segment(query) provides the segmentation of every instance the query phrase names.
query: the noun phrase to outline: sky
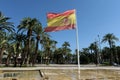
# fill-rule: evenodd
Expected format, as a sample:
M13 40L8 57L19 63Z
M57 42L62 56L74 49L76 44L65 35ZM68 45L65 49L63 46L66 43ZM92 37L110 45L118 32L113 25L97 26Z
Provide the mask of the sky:
M36 18L41 22L43 27L46 27L47 25L47 19L46 17L47 13L52 12L57 13L61 13L65 11L75 9L76 11L77 24L78 30L79 44L79 49L85 48L95 41L102 40L103 36L108 33L112 33L117 37L120 39L120 30L119 32L120 26L120 0L0 0L0 11L6 16L11 18L10 22L14 22L15 27L16 26L19 25L21 20L26 17ZM50 34L52 39L57 41L58 42L57 46L59 47L63 46L62 45L65 41L69 42L71 46L70 48L74 51L76 48L76 34L75 30L62 30L64 31L53 32L47 33ZM108 44L99 44L102 46L108 46ZM120 42L119 41L115 44L120 46ZM98 36L99 34L99 38Z

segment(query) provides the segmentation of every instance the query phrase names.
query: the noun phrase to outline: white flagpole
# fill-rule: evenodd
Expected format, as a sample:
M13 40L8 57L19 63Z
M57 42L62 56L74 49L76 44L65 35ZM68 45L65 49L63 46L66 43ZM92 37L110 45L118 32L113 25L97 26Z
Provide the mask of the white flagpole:
M79 42L78 31L77 20L77 16L76 17L76 30L75 28L76 32L76 41L77 53L78 66L78 79L80 79L80 60L79 47ZM76 13L76 10L75 13L77 15Z
M80 69L80 60L79 47L79 42L78 31L77 20L77 16L76 19L76 44L77 50L77 54L78 66L79 71ZM77 14L76 13L76 9L75 12L76 16Z

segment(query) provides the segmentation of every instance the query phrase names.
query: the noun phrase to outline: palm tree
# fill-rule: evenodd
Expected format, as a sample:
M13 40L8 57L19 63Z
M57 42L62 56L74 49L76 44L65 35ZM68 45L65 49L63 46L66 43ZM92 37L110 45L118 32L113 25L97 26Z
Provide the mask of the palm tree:
M7 32L14 32L14 26L12 22L8 22L8 20L11 18L7 17L5 17L0 11L0 63L2 63L2 59L3 51L4 51L6 46L8 42L8 38L7 40L8 35Z
M115 42L116 41L120 40L112 33L109 33L107 34L103 37L102 42L108 42L110 50L110 56L111 54L110 61L110 65L114 64L113 63L113 53L112 49L113 45Z
M64 61L63 57L63 53L61 52L63 52L62 48L59 48L55 50L54 53L53 59L55 63L59 64L63 63L63 59Z
M118 54L117 53L117 47L114 45L113 45L112 49L113 51L113 56L114 54L113 58L114 56L114 62L118 64L119 64Z
M14 58L15 60L14 59L15 63L14 65L16 68L17 64L18 60L17 62L18 58L18 57L22 50L23 44L23 43L26 39L26 35L17 33L13 33L15 34L11 34L11 36L9 36L9 39L12 45L13 43L16 47L15 51L16 49L16 51L14 55Z
M14 32L14 26L12 22L8 22L8 20L11 18L7 17L5 17L0 11L0 30L6 32L6 31L13 32Z
M56 48L57 41L53 40L51 40L51 45L53 52L57 49Z
M70 47L70 46L69 42L64 42L62 45L63 53L63 57L66 58L67 57L67 53L68 55L71 51L69 47ZM65 64L67 62L65 59Z
M32 18L28 17L23 19L18 27L18 31L19 33L22 29L22 32L25 32L26 30L27 34L27 54L26 52L27 60L27 64L29 64L30 54L29 56L30 52L30 42L33 31L33 28L38 25L38 22L36 18Z
M42 26L40 22L38 21L37 20L37 24L33 29L33 30L36 36L36 45L34 58L32 62L33 66L34 65L38 54L38 47L41 37L41 36L43 32Z
M93 57L94 53L93 54L94 50L94 43L91 43L89 47L90 53L91 57L90 55L91 62L94 62L94 55Z
M7 49L8 53L6 61L5 66L9 66L9 64L11 60L11 58L14 52L14 49L13 44L9 44L9 47Z
M6 40L4 36L0 41L0 63L2 63L2 59L4 50L6 49L8 39L7 41L7 38Z
M110 57L109 52L110 54L110 50L109 47L104 47L102 50L102 62L104 63L108 62L108 61Z
M47 55L49 51L48 50L49 46L50 48L49 44L50 38L49 39L50 35L49 36L46 32L42 32L40 43L41 45L41 50L42 50L44 54L41 54L44 56L42 56L44 60L48 57ZM46 61L42 61L45 62L46 64Z
M90 44L89 48L91 51L91 53L94 52L94 56L93 57L95 58L92 58L96 60L95 61L96 65L99 64L99 60L98 51L98 47L97 42L94 42Z
M118 59L118 64L120 64L120 46L118 46L116 47L117 51Z
M64 54L68 53L67 52L68 47L70 47L70 46L69 42L64 42L62 46L64 49Z
M0 63L2 63L2 60L4 49L5 51L8 45L8 37L9 35L5 33L7 32L0 31L1 35L0 36Z
M46 43L45 47L45 51L47 60L47 64L49 64L51 57L52 50L51 50L53 42L52 41L49 37L46 37L45 40L46 40L45 45Z
M14 32L14 26L12 22L8 22L8 20L11 18L7 17L5 17L0 11L0 64L2 62L2 58L3 52L4 51L8 40L7 39L8 35L7 32Z
M89 48L82 48L82 50L80 56L80 60L82 64L88 64L90 61L89 52Z

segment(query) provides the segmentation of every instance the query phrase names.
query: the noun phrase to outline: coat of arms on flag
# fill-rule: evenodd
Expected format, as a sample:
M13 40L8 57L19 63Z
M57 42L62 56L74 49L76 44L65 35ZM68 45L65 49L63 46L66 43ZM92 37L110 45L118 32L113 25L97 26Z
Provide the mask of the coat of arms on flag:
M45 32L50 32L62 30L70 29L74 29L76 24L76 21L75 10L69 10L67 11L66 11L62 13L48 13L47 16L47 27L45 28Z

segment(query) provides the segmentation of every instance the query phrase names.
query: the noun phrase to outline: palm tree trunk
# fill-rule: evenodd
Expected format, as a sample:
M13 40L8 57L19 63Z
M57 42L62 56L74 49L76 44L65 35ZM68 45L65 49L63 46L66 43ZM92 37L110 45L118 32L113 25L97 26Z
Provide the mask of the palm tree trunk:
M24 50L23 53L21 57L20 67L23 67L21 66L26 63L25 62L26 57L25 59L26 52Z
M30 48L31 38L32 32L32 28L30 28L27 33L28 39L27 43L28 41L28 44L27 47L28 45L27 50L27 66L29 64L30 60Z
M110 65L113 65L113 52L112 47L112 43L113 42L109 41L110 51Z
M28 65L29 64L30 56L30 38L28 38L28 39L27 43L28 41L27 48L27 53L26 58L27 56L26 64Z
M9 66L9 62L11 58L11 54L12 53L8 54L6 62L6 66Z
M110 51L110 65L113 65L113 52L111 48Z
M117 49L115 49L115 56L117 64L119 64L119 60L118 56Z
M17 43L16 51L17 51L15 58L15 60L14 67L18 66L17 65L19 53L19 43Z
M2 60L4 48L2 46L0 53L0 64L2 64Z
M35 64L38 53L38 47L39 39L37 39L36 45L35 54L34 58L32 62L32 66L34 66L34 64Z
M22 56L21 67L24 63L26 66L27 62L27 58L28 48L28 41L27 43L28 39L24 44L25 47L24 47Z
M94 63L94 56L91 56L91 62ZM94 54L92 52L92 48L90 51L91 54L90 55Z

